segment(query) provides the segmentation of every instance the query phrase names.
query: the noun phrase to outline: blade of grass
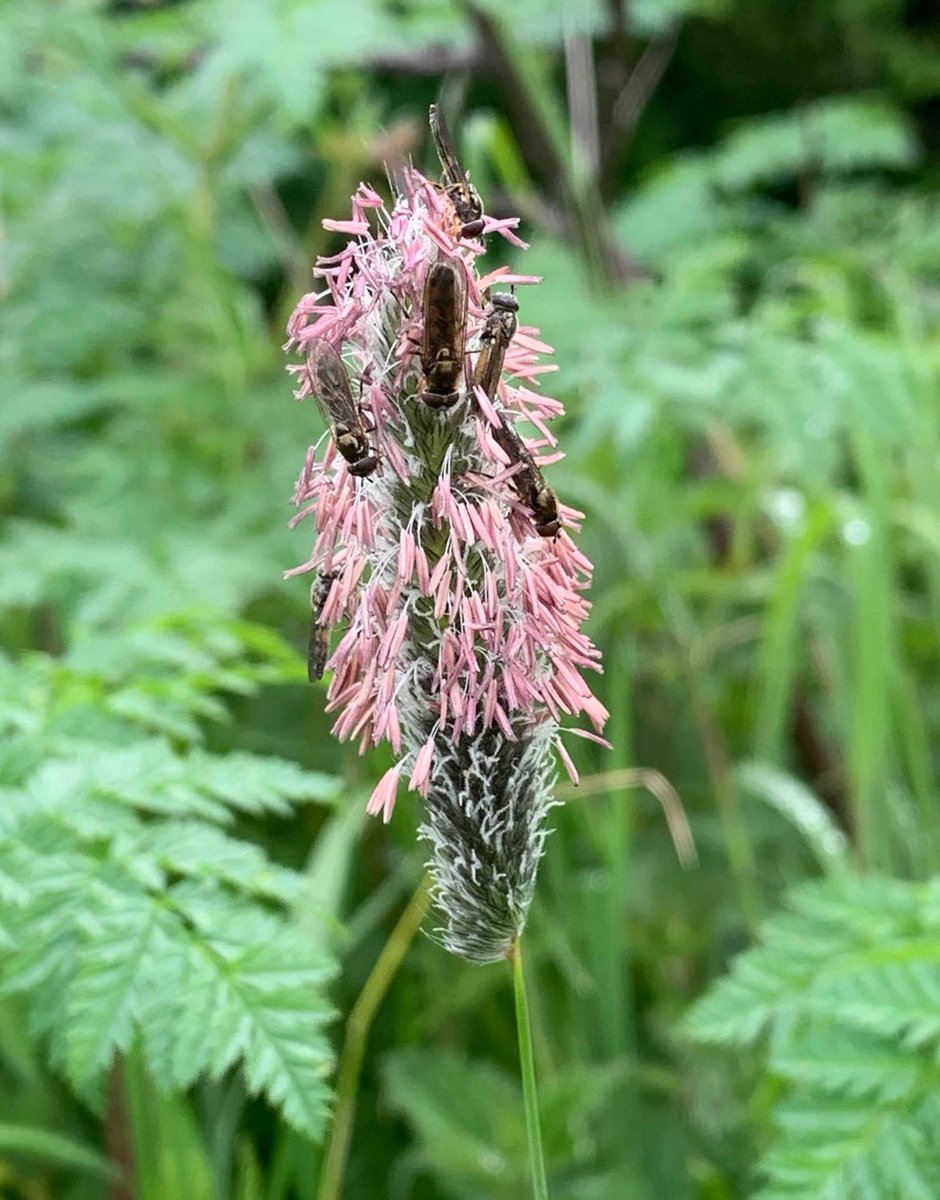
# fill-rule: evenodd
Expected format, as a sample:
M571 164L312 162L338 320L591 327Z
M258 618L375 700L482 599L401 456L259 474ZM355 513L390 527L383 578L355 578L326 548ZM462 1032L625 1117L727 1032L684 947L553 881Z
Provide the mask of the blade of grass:
M407 951L418 931L428 907L427 880L422 880L397 922L350 1013L337 1078L337 1097L316 1200L339 1200L351 1141L359 1082L366 1046L373 1021Z
M143 1066L139 1051L133 1051L122 1060L136 1174L134 1200L164 1200L171 1196L184 1196L189 1200L217 1200L211 1162L190 1103L185 1096L161 1094Z
M548 1189L544 1162L538 1106L538 1098L531 1033L521 951L519 941L515 939L508 955L512 969L514 995L528 1147L534 1200L548 1200Z
M91 1147L69 1136L38 1127L4 1122L0 1124L0 1154L26 1158L61 1169L108 1179L115 1177L115 1167L102 1155Z
M811 506L800 534L787 546L777 569L771 599L764 622L764 633L757 659L755 693L755 757L772 764L780 764L797 669L799 663L800 597L812 558L833 528L833 515L828 505L817 503Z
M890 835L881 816L888 774L889 701L894 673L900 669L895 657L892 593L893 574L886 539L888 516L888 488L883 459L869 432L860 425L853 430L853 450L863 482L865 505L847 518L842 531L849 548L849 574L854 605L851 639L853 670L847 743L847 768L850 780L860 861L864 867L890 869L892 859Z

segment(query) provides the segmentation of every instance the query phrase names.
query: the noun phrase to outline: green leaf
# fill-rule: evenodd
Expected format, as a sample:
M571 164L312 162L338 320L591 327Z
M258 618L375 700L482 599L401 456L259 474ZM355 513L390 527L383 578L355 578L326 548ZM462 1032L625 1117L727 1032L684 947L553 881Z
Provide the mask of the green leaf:
M900 1100L917 1089L931 1069L927 1064L919 1062L902 1047L898 1047L889 1037L880 1037L860 1031L835 1028L824 1020L817 1023L812 1022L793 1035L782 1039L771 1051L770 1066L775 1073L801 1088L830 1093L852 1100L865 1099L874 1102Z
M385 1060L383 1075L389 1103L405 1115L416 1131L425 1161L438 1174L450 1181L457 1196L479 1195L482 1188L489 1195L507 1196L518 1193L526 1185L525 1130L518 1084L496 1068L438 1052L432 1056L419 1050L399 1051Z
M819 798L806 786L794 778L763 763L740 763L735 769L735 776L741 788L763 799L800 832L823 868L846 864L847 838Z
M779 1145L766 1156L764 1167L774 1182L757 1193L758 1200L892 1200L897 1197L913 1200L932 1200L940 1187L940 1167L935 1152L937 1132L936 1101L930 1098L908 1109L891 1106L827 1101L814 1104L811 1097L804 1097L799 1105L782 1105L776 1117L782 1135Z
M115 1054L129 1050L146 997L161 989L160 964L168 951L168 919L150 897L130 895L116 897L102 893L92 897L92 908L82 916L81 929L84 943L69 993L66 1036L68 1073L78 1090L87 1092L97 1085Z
M309 890L303 875L272 864L258 847L225 834L215 826L196 821L173 821L145 827L138 832L116 842L115 853L118 857L140 856L177 875L216 880L244 893L277 900L286 905L294 904Z
M93 1175L107 1180L115 1175L115 1167L101 1153L72 1137L39 1127L0 1122L0 1153L16 1157L21 1156L60 1168Z
M337 795L337 781L286 762L243 753L222 757L196 751L179 755L166 743L152 738L121 747L76 741L70 759L46 761L21 787L8 789L0 823L0 926L10 944L0 963L5 991L27 996L33 1032L49 1040L50 1060L92 1104L100 1101L104 1079L114 1061L143 1049L145 1067L164 1089L180 1091L201 1078L240 1069L250 1092L263 1095L307 1138L319 1137L325 1119L331 1051L323 1031L332 1014L324 994L335 964L324 948L324 930L310 920L302 933L289 913L309 891L305 876L272 863L261 849L217 827L241 813L287 815L299 800Z
M803 106L792 113L752 119L729 137L715 163L716 178L724 187L736 189L798 176L804 169L819 170L826 174L836 174L878 167L901 168L913 166L919 153L912 132L903 116L888 105L877 101L851 96L826 98Z
M141 1054L136 1051L121 1062L121 1080L126 1096L130 1128L133 1138L133 1155L136 1188L135 1200L163 1200L171 1196L185 1196L194 1200L217 1200L218 1192L204 1128L199 1118L197 1104L185 1096L161 1093L155 1086L143 1063Z
M326 1082L333 1056L322 1031L332 1012L320 994L332 972L332 963L310 940L253 910L233 911L220 892L182 885L174 891L173 901L198 931L169 972L175 976L172 998L167 997L162 1007L153 997L145 1018L145 1032L158 1078L177 1087L188 1086L203 1070L216 1078L241 1060L249 1091L265 1095L298 1130L313 1138L321 1133L329 1095Z
M317 772L306 770L288 760L237 753L224 756L194 756L190 761L193 779L200 790L222 801L233 810L256 814L267 812L288 813L291 803L314 801L333 803L340 794L340 783L333 777Z
M231 822L235 813L288 815L294 804L307 801L333 802L341 790L337 780L322 773L308 771L286 760L241 753L219 756L194 751L184 757L175 753L166 741L142 739L127 747L103 749L100 745L76 746L71 761L46 763L29 781L25 791L43 808L61 808L69 820L77 796L85 796L91 812L91 801L96 798L123 809L168 817L194 817L221 823ZM113 817L120 822L120 810Z
M889 1200L902 1196L930 1197L939 1193L940 1167L936 1149L940 1123L940 932L934 900L935 889L888 879L842 875L795 890L789 901L792 912L766 922L760 945L739 957L729 978L720 981L691 1011L685 1027L694 1038L734 1045L749 1043L769 1032L768 1067L784 1085L771 1114L776 1135L760 1167L769 1183L758 1195L767 1200Z

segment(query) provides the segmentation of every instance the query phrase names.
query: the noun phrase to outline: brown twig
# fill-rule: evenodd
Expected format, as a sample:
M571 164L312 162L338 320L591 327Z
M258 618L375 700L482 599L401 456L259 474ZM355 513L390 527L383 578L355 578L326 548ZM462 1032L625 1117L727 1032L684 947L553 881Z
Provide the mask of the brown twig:
M697 864L698 856L693 834L680 796L669 780L659 771L653 768L636 767L616 770L584 777L578 785L566 784L556 788L556 795L561 799L571 800L620 789L642 788L651 794L661 806L676 853L681 865L686 868Z
M129 1126L125 1087L120 1058L112 1065L107 1084L107 1103L105 1119L105 1133L108 1158L117 1169L109 1185L108 1200L135 1200L134 1181L136 1175L133 1146Z
M598 100L591 39L583 33L570 33L565 36L564 43L569 117L572 135L572 159L580 173L590 182L596 182L600 169L600 142Z
M612 107L611 116L613 129L620 140L631 135L670 62L678 42L678 26L673 26L663 36L652 41L648 44Z
M496 20L488 13L470 4L467 8L469 16L476 29L487 70L501 83L505 101L522 156L533 173L548 186L563 207L567 207L570 199L567 187L569 174L567 165L557 152L525 80L521 76L512 57L508 51Z
M607 0L608 24L609 31L598 52L598 101L600 117L600 177L605 187L605 195L611 180L611 166L617 155L618 133L614 126L612 116L614 105L628 83L635 57L633 42L629 32L629 16L626 0Z
M565 214L567 234L577 245L595 280L603 285L647 276L645 269L624 254L609 230L607 216L595 179L575 180L570 165L561 153L549 130L527 80L521 71L502 28L492 15L469 3L464 8L476 28L488 68L500 85L520 151L532 175L543 183L558 208Z

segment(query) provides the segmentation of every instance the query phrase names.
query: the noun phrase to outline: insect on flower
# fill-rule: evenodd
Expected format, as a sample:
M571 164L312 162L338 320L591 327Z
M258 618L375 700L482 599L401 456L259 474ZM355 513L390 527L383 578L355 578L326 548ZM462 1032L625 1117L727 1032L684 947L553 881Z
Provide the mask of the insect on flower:
M480 349L474 372L473 387L480 387L491 401L495 400L497 387L502 373L506 352L516 331L518 303L514 295L507 293L495 293L490 298L491 307L485 318L484 325L479 337Z
M466 332L467 297L466 277L462 264L448 257L442 257L429 266L425 281L423 299L424 329L421 353L424 384L420 397L431 409L450 408L459 400L459 387L462 375Z
M334 570L327 572L318 572L311 587L310 595L311 609L311 619L307 658L308 678L311 683L320 680L324 673L329 650L329 632L327 626L321 624L321 616L335 579L339 577L339 571Z
M474 372L474 387L481 388L496 410L499 420L493 431L493 438L518 469L510 479L521 500L530 510L538 533L544 537L554 537L560 529L557 499L521 438L496 403L496 394L506 354L517 327L518 302L512 294L498 293L491 296L491 307L486 316L480 336L481 347Z
M514 285L539 281L503 266L479 276L480 242L460 242L459 200L474 194L459 166L449 161L444 187L404 167L391 207L365 183L353 195L350 219L324 220L325 229L349 235L344 250L315 264L315 289L300 299L289 320L287 349L307 352L308 365L292 364L298 400L316 392L336 438L325 453L309 446L294 491L295 521L312 520L313 551L290 575L314 572L309 674L333 670L325 700L336 737L366 750L387 742L395 759L376 784L366 810L390 821L401 785L421 796L419 835L428 848L440 942L472 962L504 958L524 928L548 832L556 754L574 781L578 773L561 740L569 734L599 741L608 714L582 675L601 666L599 653L583 630L592 565L573 541L580 513L557 502L516 422L527 419L550 442L548 422L563 411L558 401L542 393L540 355L551 352L534 329L517 327ZM513 217L486 221L486 229L519 246ZM354 357L364 391L354 404L343 349ZM331 654L326 631L340 629ZM594 731L568 722L581 714Z
M360 411L353 398L348 375L338 352L324 338L314 337L308 341L306 351L306 365L313 391L325 420L331 428L337 448L347 463L350 474L359 477L366 477L374 472L379 462L371 450Z
M510 479L521 500L530 510L537 533L543 537L555 537L561 528L556 495L546 482L531 453L513 426L503 414L499 413L499 423L492 431L495 441L518 469Z
M480 197L469 181L469 172L465 171L459 161L453 142L439 106L433 103L429 110L431 132L443 172L442 187L452 204L457 217L461 224L459 234L461 238L476 238L484 229L483 206Z

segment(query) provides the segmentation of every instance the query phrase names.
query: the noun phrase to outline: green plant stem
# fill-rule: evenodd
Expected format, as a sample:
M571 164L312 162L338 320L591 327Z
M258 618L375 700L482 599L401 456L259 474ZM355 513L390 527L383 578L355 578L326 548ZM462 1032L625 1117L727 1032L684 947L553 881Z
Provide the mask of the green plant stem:
M727 853L745 921L751 933L755 933L760 923L762 907L755 854L731 771L728 751L721 728L701 688L693 654L686 653L686 684L694 722L701 742L707 772L716 801Z
M368 977L347 1021L346 1034L338 1069L335 1110L317 1193L317 1200L340 1200L355 1115L357 1094L365 1050L372 1023L398 969L425 916L428 904L427 879L423 879L401 915Z
M548 1200L548 1192L542 1147L530 1022L525 987L521 950L519 940L515 938L508 954L512 967L515 1004L525 1115L534 1200Z

